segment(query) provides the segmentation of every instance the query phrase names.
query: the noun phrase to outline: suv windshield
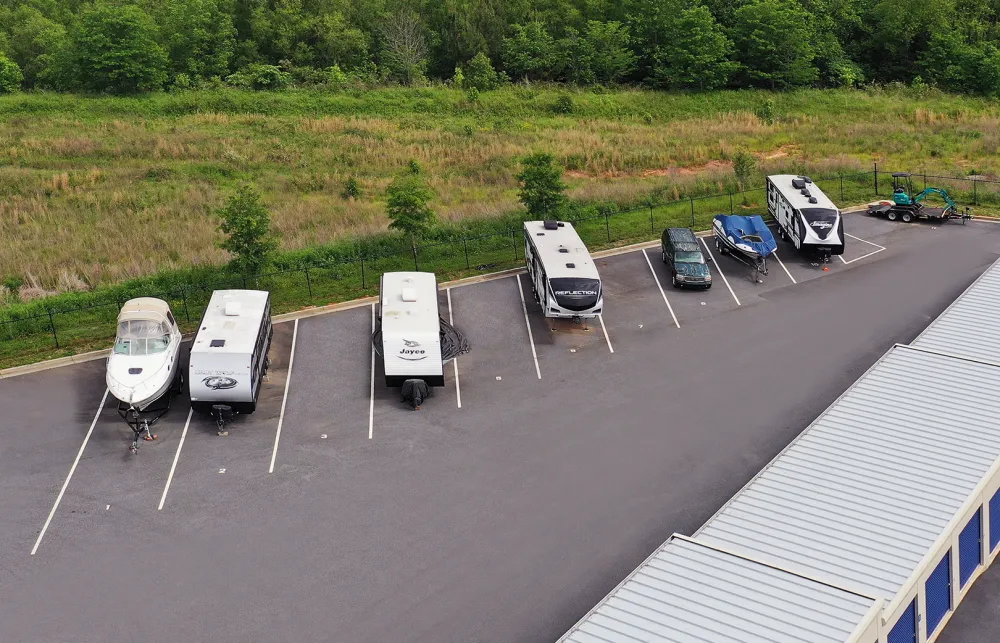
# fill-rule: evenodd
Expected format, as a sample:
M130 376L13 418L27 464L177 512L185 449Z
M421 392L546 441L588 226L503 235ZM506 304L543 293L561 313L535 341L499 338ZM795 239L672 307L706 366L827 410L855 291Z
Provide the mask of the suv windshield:
M131 320L119 322L114 350L114 354L139 356L160 353L167 350L170 338L170 332L167 326L163 323L151 320Z
M675 256L675 261L682 263L705 263L705 260L701 252L693 251L678 251Z

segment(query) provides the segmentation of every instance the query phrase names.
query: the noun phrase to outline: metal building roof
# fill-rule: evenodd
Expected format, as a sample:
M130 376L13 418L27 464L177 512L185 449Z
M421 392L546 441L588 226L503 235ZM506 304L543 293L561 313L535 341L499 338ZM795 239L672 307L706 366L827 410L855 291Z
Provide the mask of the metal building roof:
M891 350L696 533L696 539L871 595L892 600L1000 454L1000 367L897 345Z
M844 643L877 600L853 593L698 543L675 535L664 544L569 632L560 639L560 643L654 642L687 643Z
M911 344L916 347L993 362L1000 363L1000 259L979 277L960 297L921 333Z

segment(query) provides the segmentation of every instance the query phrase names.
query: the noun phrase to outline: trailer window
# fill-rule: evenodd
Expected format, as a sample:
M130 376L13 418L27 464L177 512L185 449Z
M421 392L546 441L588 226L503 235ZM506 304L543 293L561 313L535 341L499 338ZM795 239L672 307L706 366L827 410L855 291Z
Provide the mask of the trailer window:
M165 323L152 320L129 320L120 322L114 348L114 354L131 355L150 355L166 351L169 345L170 335L170 329Z

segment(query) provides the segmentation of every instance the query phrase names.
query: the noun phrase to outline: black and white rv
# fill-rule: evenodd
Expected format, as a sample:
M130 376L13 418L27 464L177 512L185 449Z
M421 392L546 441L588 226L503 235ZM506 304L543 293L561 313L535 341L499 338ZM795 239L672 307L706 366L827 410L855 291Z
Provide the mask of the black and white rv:
M602 313L603 301L602 282L590 254L571 223L552 221L526 221L523 226L525 241L525 255L527 271L535 298L541 307L546 317L571 318L575 319L596 317Z
M829 261L831 256L844 254L845 238L843 219L838 208L809 177L792 175L773 175L767 177L768 212L777 221L779 237L790 242L800 251L815 253L822 261Z
M220 435L225 433L224 424L238 413L254 413L269 363L268 354L273 334L269 293L265 291L245 290L220 290L213 293L191 347L188 372L188 382L192 406L197 411L209 411L218 423Z

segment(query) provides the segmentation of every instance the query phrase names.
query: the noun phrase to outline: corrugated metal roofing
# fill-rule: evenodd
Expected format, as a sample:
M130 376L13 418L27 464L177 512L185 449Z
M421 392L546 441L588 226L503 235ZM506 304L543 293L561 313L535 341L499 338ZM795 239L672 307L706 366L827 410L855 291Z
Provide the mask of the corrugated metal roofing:
M669 540L561 640L565 643L650 642L695 643L843 643L873 605L874 599L852 593L697 543L675 537Z
M914 340L910 345L937 351L1000 363L1000 286L1000 260L985 271L976 282Z
M864 593L892 600L1000 454L1000 367L897 345L701 529L697 539Z

